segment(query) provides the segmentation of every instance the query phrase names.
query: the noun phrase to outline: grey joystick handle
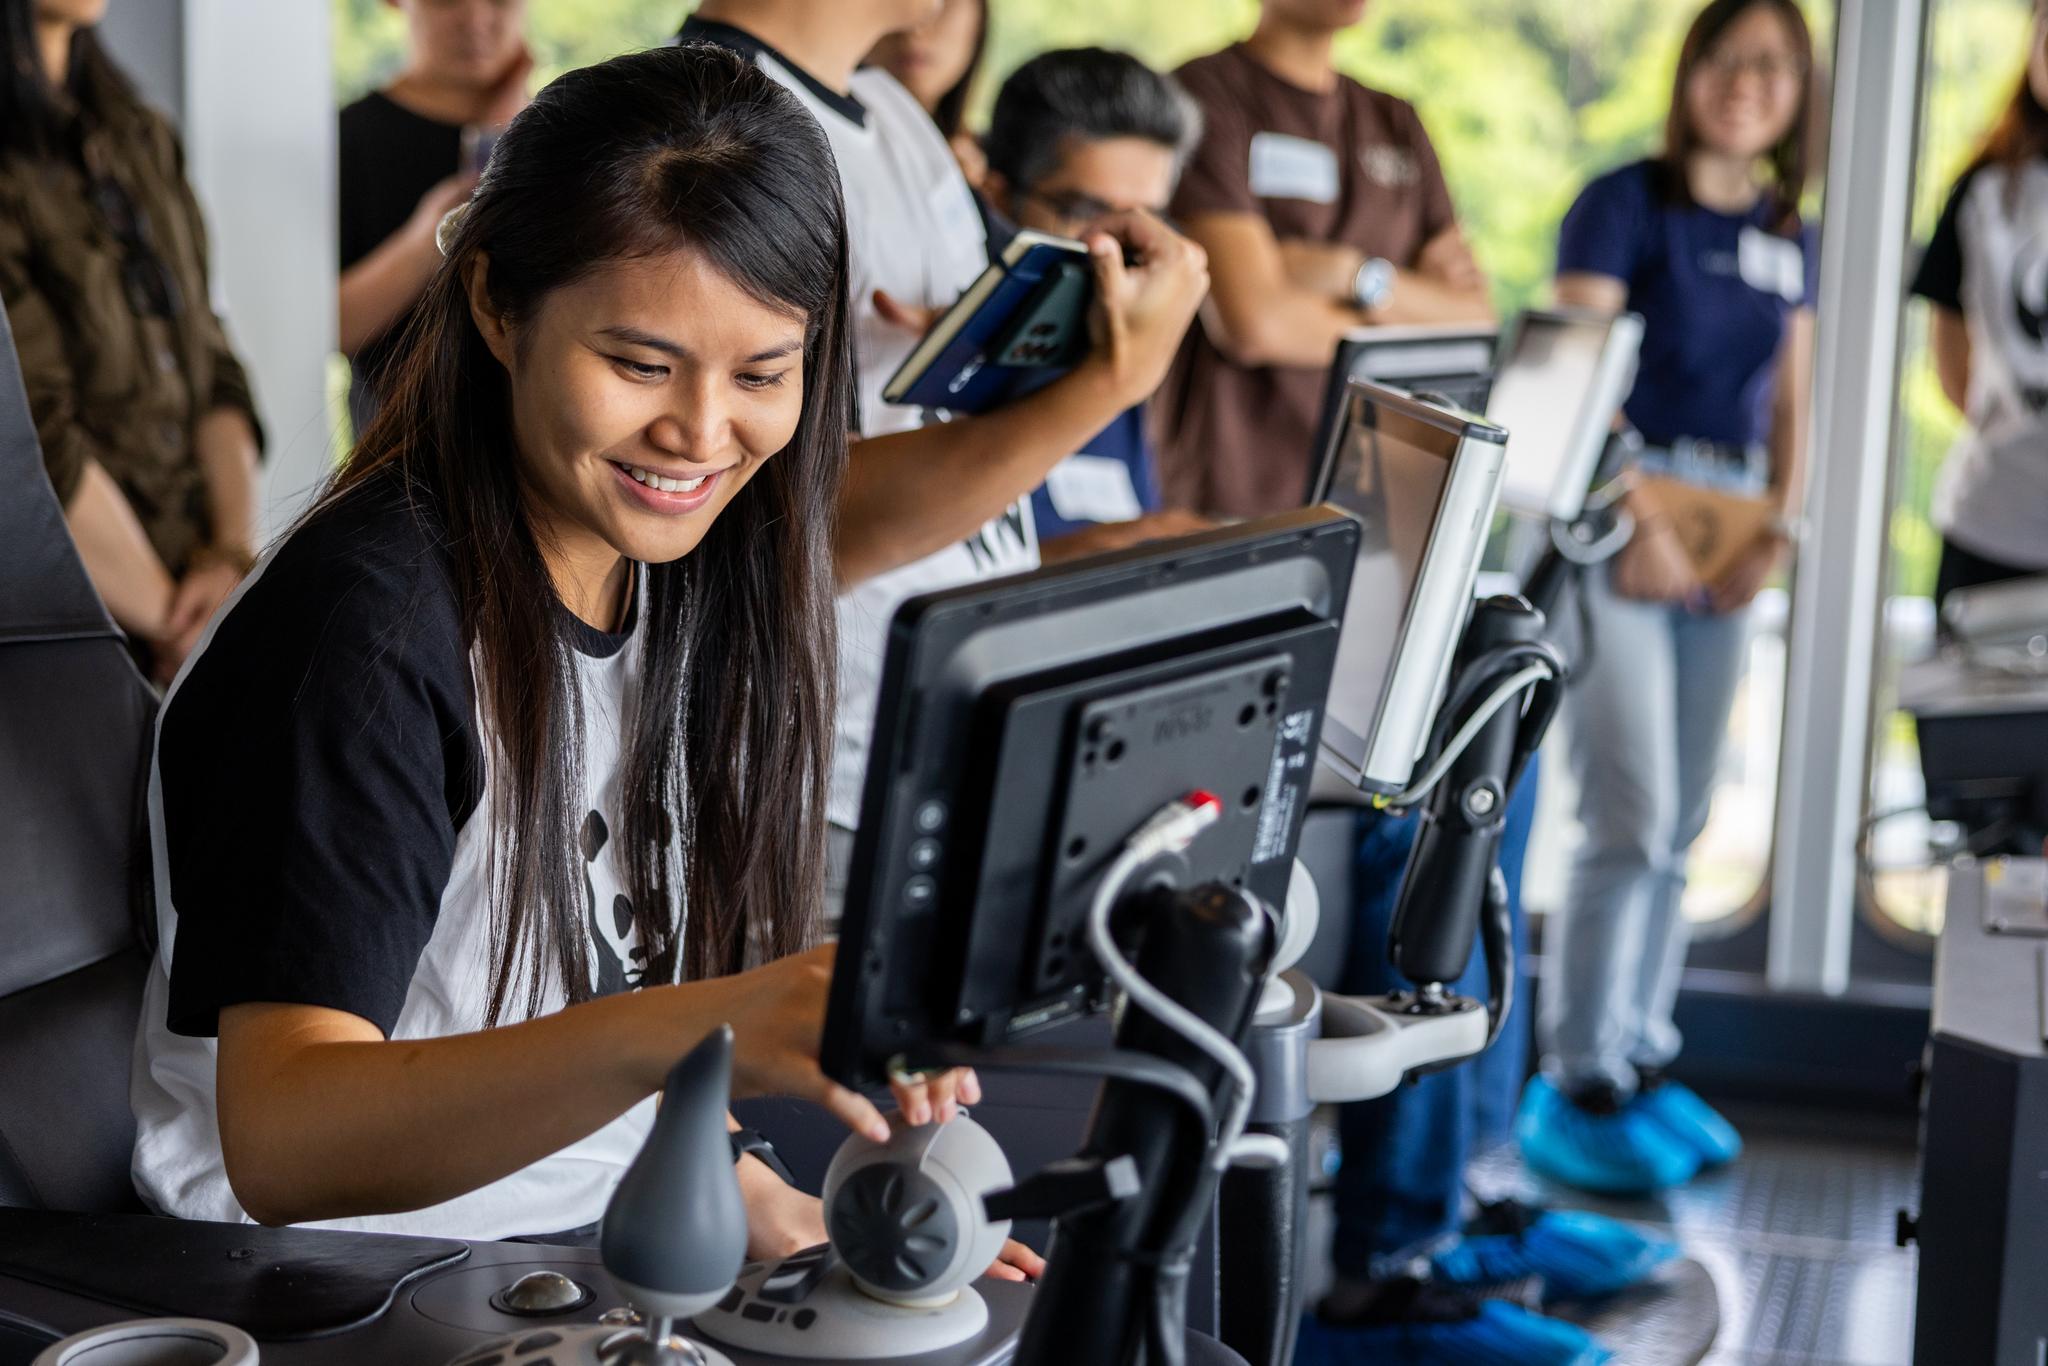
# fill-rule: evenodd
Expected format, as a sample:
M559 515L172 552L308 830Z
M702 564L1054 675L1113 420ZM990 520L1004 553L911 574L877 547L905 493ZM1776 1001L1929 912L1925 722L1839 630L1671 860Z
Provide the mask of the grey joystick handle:
M715 1305L732 1287L745 1260L747 1223L724 1123L730 1096L732 1031L722 1025L676 1065L667 1079L659 1112L647 1141L614 1192L603 1218L599 1241L603 1264L630 1298L653 1320L689 1318Z

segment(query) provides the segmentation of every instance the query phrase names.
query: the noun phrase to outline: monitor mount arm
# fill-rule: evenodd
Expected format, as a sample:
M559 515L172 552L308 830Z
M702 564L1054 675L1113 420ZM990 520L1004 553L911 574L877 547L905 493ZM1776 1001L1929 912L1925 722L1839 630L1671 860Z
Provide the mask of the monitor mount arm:
M1294 1159L1281 1169L1234 1169L1222 1183L1220 1239L1224 1280L1234 1291L1223 1307L1222 1339L1255 1366L1282 1366L1292 1358L1305 1267L1308 1129L1316 1105L1362 1101L1389 1094L1406 1078L1456 1065L1484 1049L1497 1036L1512 1006L1515 972L1505 880L1497 864L1508 796L1555 715L1566 670L1553 648L1541 639L1545 617L1519 597L1495 597L1478 605L1464 635L1451 687L1429 750L1440 758L1446 737L1461 733L1515 675L1537 662L1545 676L1530 685L1527 706L1501 705L1474 732L1424 799L1423 822L1404 877L1388 947L1392 964L1413 988L1373 998L1323 994L1300 972L1287 972L1269 984L1246 1048L1260 1079L1252 1127L1288 1147ZM1476 939L1483 945L1491 988L1486 1004L1457 995L1447 985L1463 975ZM1313 887L1288 899L1288 943L1305 938L1295 918L1316 915Z

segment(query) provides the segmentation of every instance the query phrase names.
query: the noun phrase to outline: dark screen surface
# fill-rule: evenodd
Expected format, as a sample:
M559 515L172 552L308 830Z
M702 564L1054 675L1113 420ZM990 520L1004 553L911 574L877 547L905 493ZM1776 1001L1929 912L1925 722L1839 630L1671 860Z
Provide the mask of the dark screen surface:
M909 600L893 621L822 1049L826 1072L849 1086L884 1082L893 1059L913 1068L940 1064L961 1050L1000 1045L1085 1013L1103 1001L1102 982L1081 931L1100 876L1138 826L1168 801L1199 789L1217 794L1225 814L1170 871L1181 886L1220 879L1277 904L1284 902L1357 549L1358 524L1328 509L1306 509L1171 542Z

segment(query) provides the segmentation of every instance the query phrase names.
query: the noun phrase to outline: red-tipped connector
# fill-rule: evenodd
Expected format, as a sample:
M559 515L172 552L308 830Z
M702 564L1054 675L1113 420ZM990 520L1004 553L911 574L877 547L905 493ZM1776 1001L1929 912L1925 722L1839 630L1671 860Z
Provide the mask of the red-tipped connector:
M1201 832L1221 819L1223 804L1215 794L1198 789L1169 804L1144 823L1130 838L1126 847L1141 851L1148 858L1167 852L1178 852L1187 848Z

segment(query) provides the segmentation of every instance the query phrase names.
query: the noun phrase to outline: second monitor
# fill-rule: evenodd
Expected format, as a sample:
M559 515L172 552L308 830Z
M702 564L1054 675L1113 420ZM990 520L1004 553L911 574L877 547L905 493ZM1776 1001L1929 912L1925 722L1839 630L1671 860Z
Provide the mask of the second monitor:
M1503 338L1484 412L1489 421L1509 432L1514 446L1502 481L1501 506L1511 513L1570 522L1580 515L1620 408L1632 386L1643 329L1642 318L1632 313L1609 315L1567 310L1531 310L1519 315Z
M1429 734L1471 606L1477 572L1494 514L1505 461L1507 433L1473 414L1432 404L1391 388L1351 379L1313 497L1347 511L1360 526L1359 549L1321 741L1322 760L1348 782L1368 792L1390 794L1405 788Z

